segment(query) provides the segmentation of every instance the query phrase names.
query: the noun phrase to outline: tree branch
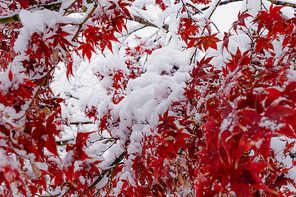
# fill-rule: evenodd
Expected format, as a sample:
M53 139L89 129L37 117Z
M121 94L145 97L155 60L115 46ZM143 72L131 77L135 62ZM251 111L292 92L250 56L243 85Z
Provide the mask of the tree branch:
M134 21L147 26L158 28L159 27L150 22L138 16L133 16L133 18L130 18L129 16L128 20ZM169 25L166 25L162 26L163 29L167 31L168 31Z
M221 2L220 1L219 6L228 4L229 3L237 2L242 1L244 0L228 0L226 1ZM203 11L207 10L210 6L207 6L201 9Z
M79 27L76 33L72 39L72 42L74 42L82 28L83 24L88 20L93 13L97 7L98 6L97 3L95 3L93 8L89 14L87 16L79 25Z
M292 3L280 1L274 0L267 0L274 4L279 5L288 6L294 8L296 8L296 3Z
M56 146L65 146L69 141L73 141L75 139L69 139L65 140L60 140L56 141Z
M210 19L217 8L221 3L221 0L219 0L216 4L214 8L208 18L209 19Z
M296 3L292 3L286 2L275 0L266 0L274 4L279 5L283 5L284 7L284 5L294 8L296 8ZM220 2L219 6L228 4L230 3L244 1L242 0L228 0L226 1ZM207 10L210 6L207 6L201 9L203 11Z
M0 17L0 24L6 24L16 22L20 20L19 16L20 15L16 14L11 16ZM43 5L35 7L28 9L29 10L37 9L39 8L51 10L51 11L58 10L61 8L61 3L54 3L56 4Z
M20 20L19 16L20 15L16 14L11 16L0 17L0 24L6 24L15 22ZM274 0L266 0L274 4L279 5L285 5L294 8L296 8L296 3L291 3L282 1ZM61 3L57 3L55 4L39 6L36 8L44 8L50 10L59 10L61 7ZM132 19L133 18L129 18L129 20L132 20L148 26L150 26L157 27L157 26L137 16ZM227 3L239 2L244 0L228 0L226 1L220 2L219 6L229 4ZM210 7L208 6L205 7L200 10L204 11L208 9ZM166 25L163 27L166 31L168 29L168 25ZM30 8L33 9L35 8Z
M20 19L18 14L15 14L17 15L2 17L4 18L0 18L0 24L7 24L15 22L20 20Z
M113 167L105 170L100 174L102 175L98 177L93 183L84 193L85 194L87 194L89 190L93 189L103 178L108 172L111 173L109 172L113 173L112 172L114 173L113 170L115 171L117 167L124 157L125 153L124 151L119 157L115 159L115 161L110 165L115 167ZM112 176L114 174L111 175Z
M87 124L96 124L94 122L90 121L86 122L71 122L70 125L74 125Z

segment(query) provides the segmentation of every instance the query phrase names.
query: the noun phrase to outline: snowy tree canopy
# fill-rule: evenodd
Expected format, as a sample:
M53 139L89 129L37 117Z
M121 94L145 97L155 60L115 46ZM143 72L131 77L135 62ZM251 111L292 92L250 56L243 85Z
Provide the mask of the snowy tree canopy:
M13 0L0 2L0 163L0 196L128 196L189 196L193 197L210 196L296 196L296 77L296 3L292 0L279 1L271 0L114 0Z

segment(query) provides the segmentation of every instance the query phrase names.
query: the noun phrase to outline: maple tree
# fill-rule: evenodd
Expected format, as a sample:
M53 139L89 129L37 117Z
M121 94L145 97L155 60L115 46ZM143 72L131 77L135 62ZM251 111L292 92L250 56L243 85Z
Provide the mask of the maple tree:
M204 0L143 1L137 0L63 0L14 0L0 2L0 56L0 192L1 196L196 196L296 196L296 148L296 68L295 64L296 46L296 23L295 4L271 0L239 0L243 6L228 32L219 31L219 25L210 19L220 5L227 5L238 1Z

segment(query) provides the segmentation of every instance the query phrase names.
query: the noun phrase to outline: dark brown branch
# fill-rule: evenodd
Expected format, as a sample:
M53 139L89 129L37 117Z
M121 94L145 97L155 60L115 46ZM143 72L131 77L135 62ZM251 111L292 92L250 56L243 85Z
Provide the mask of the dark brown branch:
M225 1L221 2L220 1L219 6L228 4L229 3L242 1L244 0L229 0ZM203 11L207 10L210 6L207 6L201 9Z
M19 16L20 15L16 14L11 16L0 17L0 24L6 24L15 22L20 20ZM290 3L282 1L274 0L267 0L274 4L283 6L285 5L294 8L296 8L296 3ZM57 3L55 4L40 6L38 7L42 7L46 9L52 10L56 10L60 9L61 5L61 3ZM150 26L156 27L155 25L143 19L138 19L141 17L134 17L134 19L129 18L129 20L133 20L140 23L145 25ZM219 6L221 5L225 5L229 3L244 1L242 0L230 0L226 1L220 2ZM200 10L204 11L208 9L210 7L208 6L205 7ZM168 29L168 25L165 25L164 28L165 29L167 30Z
M89 14L87 16L82 22L81 24L80 22L78 29L76 33L72 39L73 43L74 42L82 28L83 24L88 20L93 13L97 7L98 6L97 3L95 3L93 8Z
M221 0L219 0L216 4L214 8L208 18L209 19L210 19L215 11L220 4L221 6Z
M117 167L118 167L119 164L122 159L118 161L115 165L115 168L114 166L111 172L111 176L109 181L110 183L109 184L109 188L105 196L106 197L108 196L111 190L112 186L112 182L114 175L115 172Z
M74 96L70 93L69 92L65 92L65 95L71 98L75 98L73 99L79 100L79 98Z
M281 1L273 0L267 0L274 4L278 5L287 6L294 8L296 8L296 3L290 3Z
M73 1L71 5L69 7L64 10L66 10L70 9L78 0L74 0L76 1Z
M270 2L276 5L288 6L294 8L296 8L296 4L295 3L291 3L275 0L267 0ZM225 5L230 3L244 1L242 0L228 0L226 1L220 2L220 5ZM201 9L203 11L207 10L210 6L207 6Z
M152 23L146 20L141 17L137 16L132 17L134 18L128 18L128 20L131 20L137 22L146 26L155 27L155 28L159 28L159 27ZM168 32L169 26L170 25L163 25L162 28Z
M111 174L112 177L113 175L113 174L119 164L123 159L125 154L125 152L123 152L119 157L115 159L115 160L111 165L111 166L115 166L109 169L103 170L103 171L99 177L95 180L91 186L89 186L88 190L83 193L85 194L89 192L87 191L89 191L95 187L103 178L107 173Z
M20 20L19 16L20 15L16 14L11 16L0 17L0 24L6 24L15 22ZM54 3L56 4L42 5L28 9L29 10L31 10L41 8L47 9L53 11L55 10L56 11L60 9L61 7L61 3Z
M69 140L64 140L56 141L56 146L65 146L69 141L73 141L75 139L67 139Z
M94 122L90 121L86 122L71 122L70 125L74 125L87 124L96 124Z

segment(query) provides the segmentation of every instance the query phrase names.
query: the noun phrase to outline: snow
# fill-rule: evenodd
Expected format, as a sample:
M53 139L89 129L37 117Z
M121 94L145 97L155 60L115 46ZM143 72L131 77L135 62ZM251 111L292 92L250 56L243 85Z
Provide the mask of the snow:
M243 3L241 2L235 2L222 6L218 6L211 18L212 22L217 26L221 33L222 32L228 32L235 18L237 18L237 17L239 10L238 8L242 6ZM230 10L232 11L227 11ZM227 5L227 9L226 7ZM225 10L226 9L228 10Z
M277 131L286 126L286 124L282 123L278 124L278 123L269 119L265 117L263 117L260 122L259 126L263 128L270 129L276 131Z
M99 73L104 76L107 76L114 71L119 70L123 71L125 73L129 72L126 66L126 65L122 59L117 53L106 58L100 59L96 61L96 59L95 59L90 63L90 67L94 73Z
M234 130L233 129L232 123L232 119L230 118L225 118L221 124L220 129L222 131L224 131L229 128L230 131Z
M103 54L97 53L90 62L81 60L78 56L75 56L74 67L74 77L66 80L65 75L66 71L64 65L60 64L55 72L55 81L51 84L54 94L66 99L65 103L61 105L62 117L69 122L93 122L89 125L67 126L61 136L62 140L69 139L75 139L78 131L97 131L89 136L88 147L83 150L103 163L99 165L101 169L108 169L115 159L123 153L124 144L129 140L130 143L126 150L132 159L134 153L141 153L143 136L151 134L150 129L157 125L159 114L163 114L173 102L182 100L186 80L190 77L188 72L192 69L190 58L195 49L184 49L184 42L180 40L177 34L179 20L181 15L180 11L181 3L172 6L164 12L160 12L159 8L147 6L147 11L142 10L143 5L153 1L137 0L129 10L133 15L142 16L158 27L149 27L136 31L143 26L129 21L129 31L135 31L126 38L122 36L122 43L115 44L115 50L114 54L107 50ZM129 71L124 60L121 47L123 43L128 43L130 47L138 44L136 40L140 38L154 41L154 38L160 39L164 47L153 51L151 55L144 56L138 62L146 72L136 79L130 79L127 83L126 89L122 90L124 98L119 104L112 103L112 92L109 88L113 82L113 74L119 71L126 75ZM23 27L13 49L20 54L9 67L13 74L21 71L20 62L26 58L24 54L31 36L34 32L47 34L46 28L55 28L56 23L62 23L71 20L75 21L78 17L71 18L63 17L62 13L45 10L33 11L21 10L19 14ZM252 15L256 14L260 8L260 0L249 0L248 3L237 2L224 6L214 7L219 0L213 0L212 6L200 16L193 16L197 19L205 17L209 18L214 9L216 9L210 19L220 30L219 38L223 40L223 32L228 32L239 11L249 10ZM98 109L98 120L111 110L112 121L118 124L117 126L109 125L111 136L106 130L99 134L97 125L100 121L85 116L85 109L93 106ZM286 167L292 167L292 159L283 153L286 141L290 142L294 139L272 137L271 146L275 153L278 160L283 162ZM250 47L247 41L249 37L245 34L236 35L232 29L230 33L235 34L230 39L229 51L234 55L239 47L242 53ZM215 57L211 63L220 70L231 54L220 55L216 50L209 50L206 55ZM11 108L0 104L0 123L14 124L10 118L17 112ZM16 88L24 75L17 76L12 82L7 78L9 70L0 74L1 90L12 85ZM277 131L285 126L285 124L279 124L265 117L260 120L260 127ZM227 117L225 117L220 127L220 131L233 131L235 122L233 113ZM231 90L238 85L232 77L236 74L236 78L240 77L236 70L226 79L234 81L223 87L225 96L229 96ZM10 165L15 168L19 167L6 154L3 149L0 149L0 158L6 158L0 160L0 167ZM62 148L60 152L65 168L73 163L72 157L75 153L70 151L66 155ZM131 160L124 160L126 170L121 174L121 178L130 180ZM285 52L280 48L282 40L274 41L275 51L278 55ZM106 185L109 179L105 175L96 187L100 189ZM296 167L288 172L286 176L295 180ZM294 13L289 8L284 8L284 14L288 17ZM161 27L165 24L169 24L170 33L166 33ZM202 114L195 113L195 118L198 123L201 119ZM106 139L119 136L120 140L110 142ZM264 141L260 140L254 144L258 149ZM42 165L38 162L37 167L46 171L46 166ZM295 78L296 72L289 71L291 78ZM103 76L101 80L94 75L98 73ZM205 53L199 52L197 58L202 57ZM79 163L75 163L75 169L79 169ZM68 2L62 6L67 7L72 1ZM222 43L220 42L217 49L221 48ZM18 154L23 155L25 152L19 151ZM102 5L108 1L101 1ZM31 154L29 159L34 159ZM84 20L81 16L78 20ZM88 12L93 8L89 7ZM217 31L213 27L213 32ZM25 107L29 106L28 102Z
M55 26L57 23L61 23L66 22L65 18L63 17L58 13L57 12L44 9L45 10L38 10L33 12L26 10L21 10L19 14L20 19L24 27L22 28L19 36L15 43L14 48L15 51L18 52L25 51L27 47L27 42L30 38L30 37L34 32L43 33L45 32L45 28L47 27L51 28Z
M187 55L180 51L169 47L165 47L155 51L152 54L149 58L149 67L148 65L147 70L148 74L150 72L155 73L159 75L163 73L163 72L170 73L171 73L174 66L178 68L183 66L179 66L181 65L189 65L189 59Z
M97 189L101 189L102 188L108 183L109 179L107 175L106 174L96 186Z

